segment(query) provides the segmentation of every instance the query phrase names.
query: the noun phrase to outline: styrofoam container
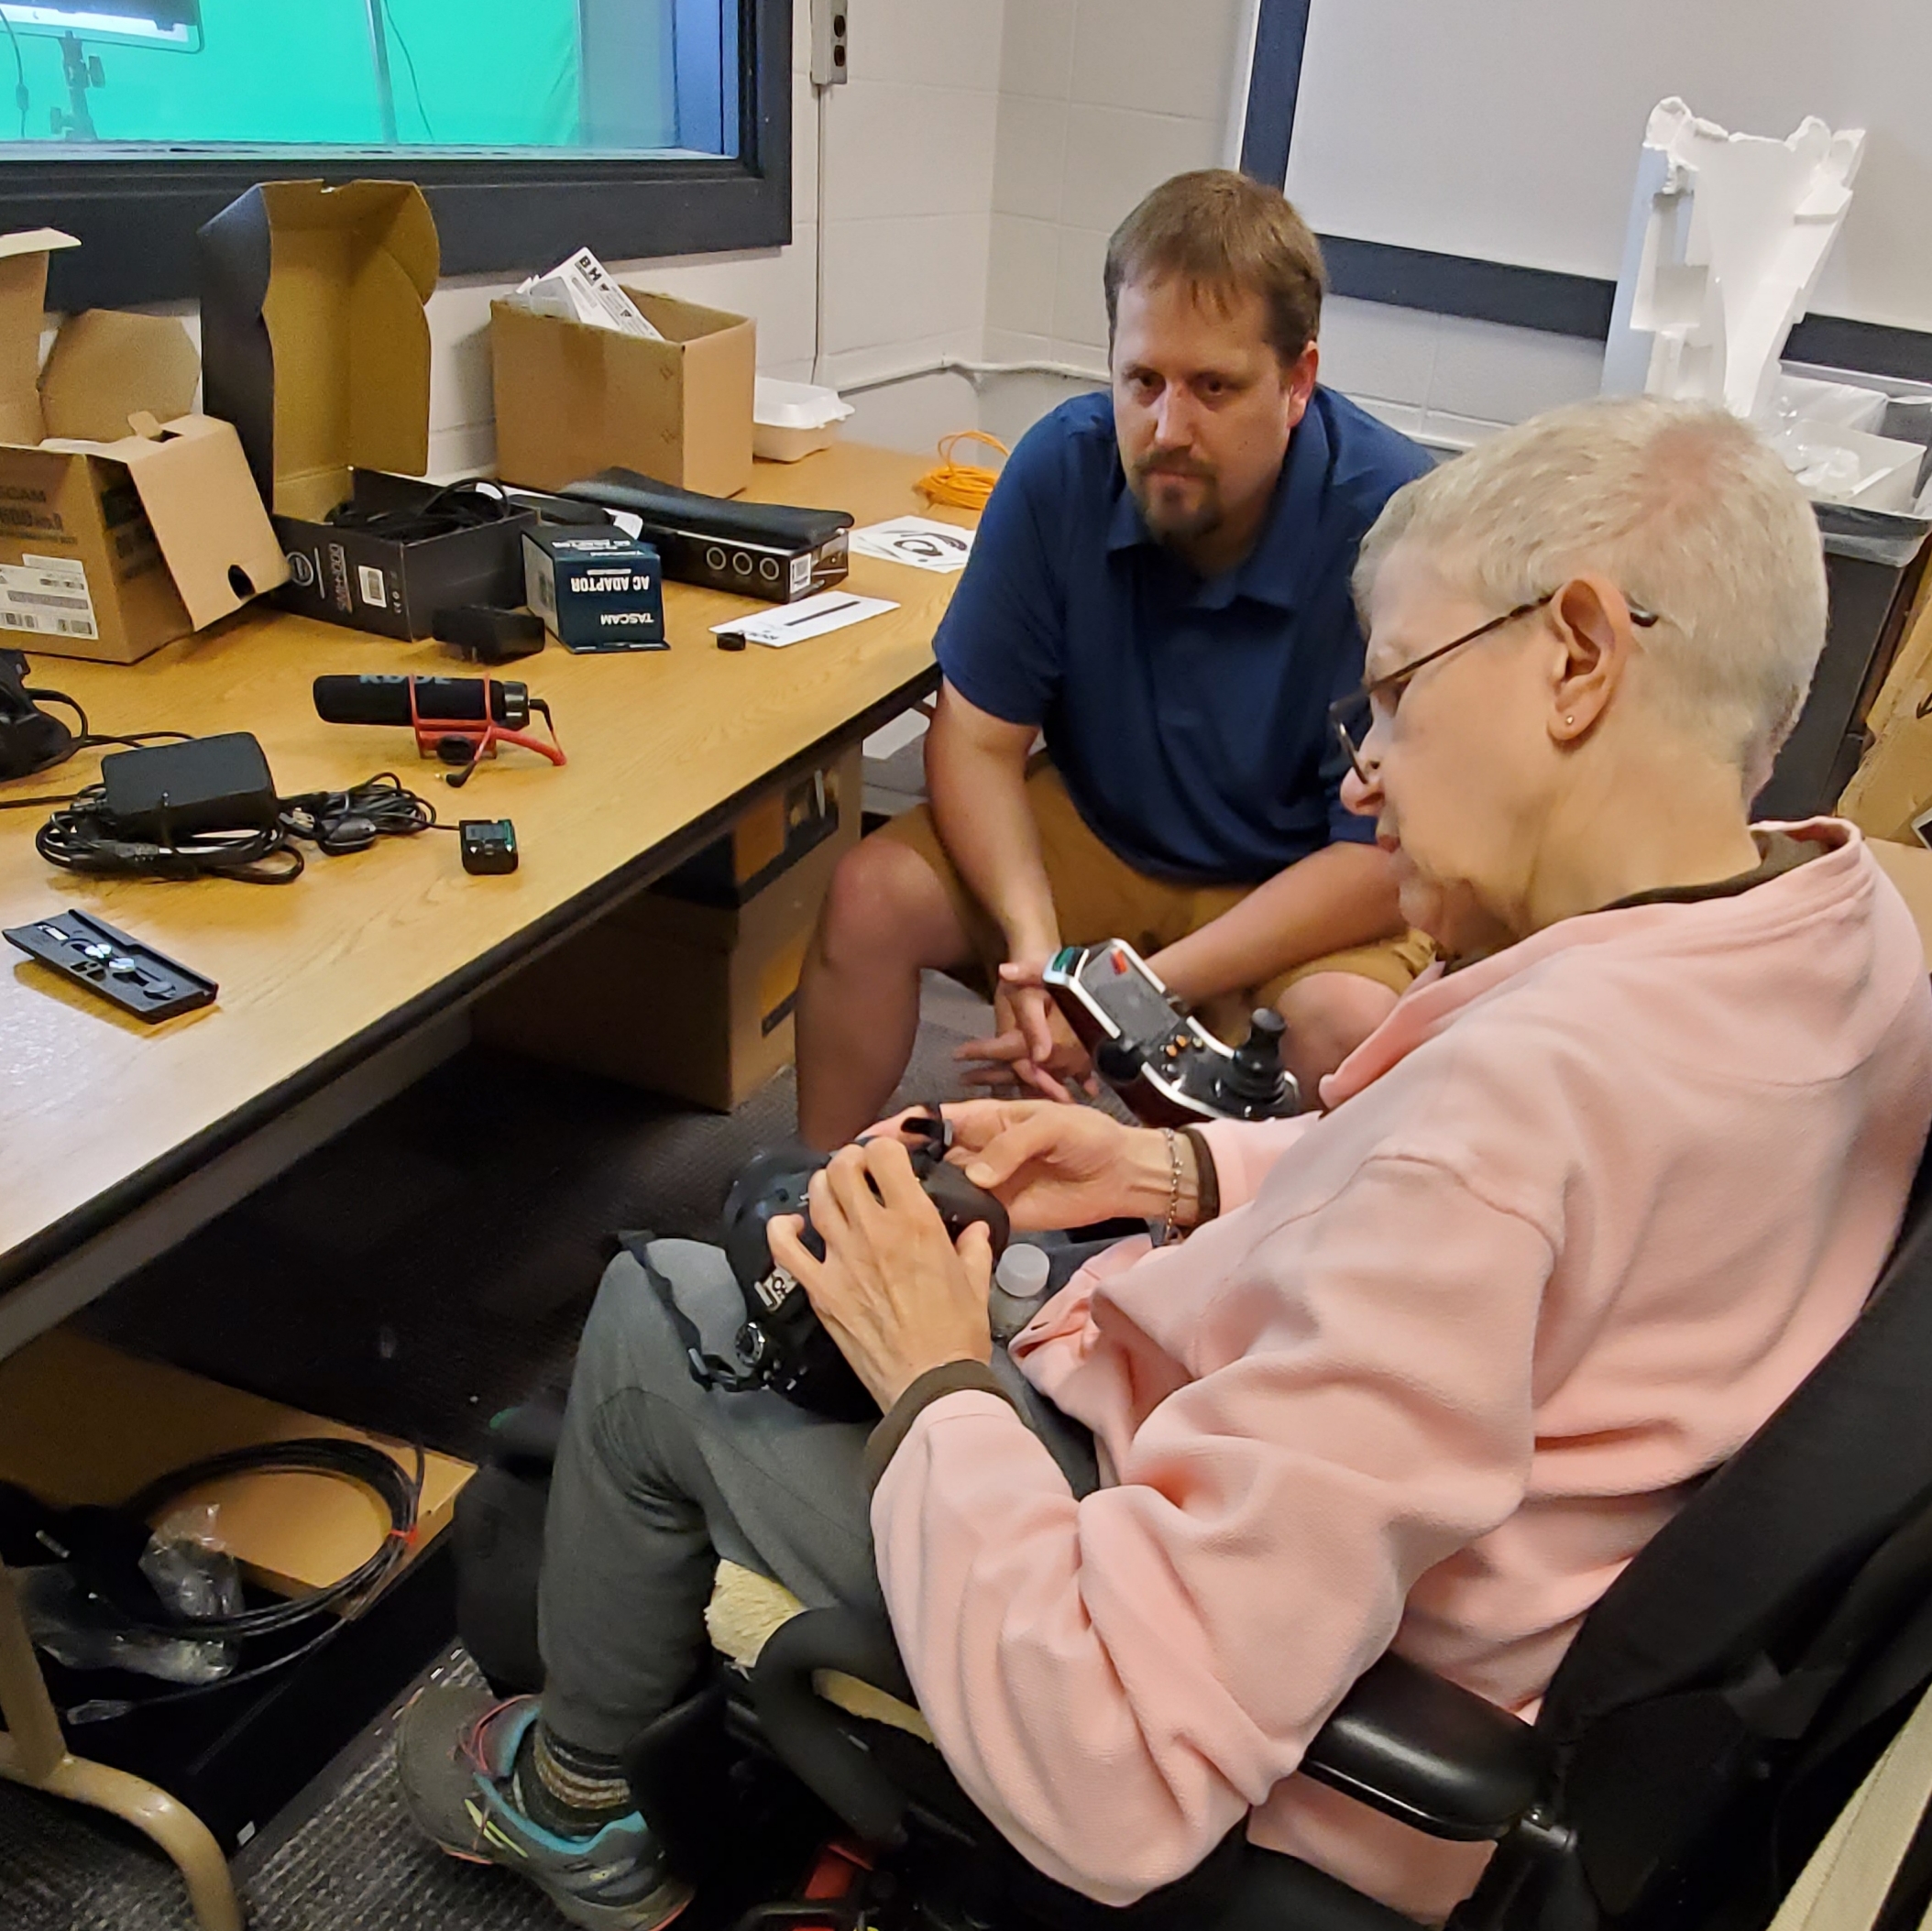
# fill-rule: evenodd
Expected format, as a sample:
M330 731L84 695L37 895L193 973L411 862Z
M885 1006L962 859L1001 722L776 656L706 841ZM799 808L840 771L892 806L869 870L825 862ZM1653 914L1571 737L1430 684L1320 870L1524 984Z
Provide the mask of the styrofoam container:
M753 411L753 452L758 458L790 463L828 446L836 439L840 423L855 411L831 388L759 376L755 380Z
M1922 444L1801 418L1770 440L1815 500L1842 503L1876 511L1911 512L1920 464L1926 453Z
M1883 389L1841 381L1822 379L1793 373L1788 367L1782 367L1774 384L1765 426L1773 428L1782 422L1801 420L1874 434L1881 433L1889 398Z

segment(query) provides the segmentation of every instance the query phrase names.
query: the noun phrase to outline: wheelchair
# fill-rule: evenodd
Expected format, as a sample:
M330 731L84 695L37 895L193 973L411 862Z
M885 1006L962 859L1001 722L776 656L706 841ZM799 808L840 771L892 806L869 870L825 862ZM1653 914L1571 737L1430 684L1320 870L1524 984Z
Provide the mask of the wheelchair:
M1531 1725L1390 1653L1359 1678L1309 1748L1301 1772L1433 1837L1495 1847L1481 1881L1449 1919L1451 1931L1762 1931L1784 1892L1932 1676L1932 1440L1926 1375L1932 1361L1932 1151L1918 1172L1899 1241L1861 1318L1808 1379L1647 1545L1587 1615ZM730 1664L635 1741L626 1761L641 1807L697 1878L738 1855L731 1767L748 1758L784 1766L844 1827L856 1881L837 1899L793 1897L757 1905L739 1925L1039 1931L1410 1931L1413 1922L1302 1862L1230 1837L1191 1875L1124 1909L1098 1905L1027 1866L971 1803L917 1727L846 1709L821 1692L833 1672L908 1704L912 1691L885 1623L835 1607L800 1611L772 1632L747 1670ZM521 1504L541 1528L543 1436L521 1435ZM493 1668L496 1631L463 1634L499 1688L535 1688L529 1665Z

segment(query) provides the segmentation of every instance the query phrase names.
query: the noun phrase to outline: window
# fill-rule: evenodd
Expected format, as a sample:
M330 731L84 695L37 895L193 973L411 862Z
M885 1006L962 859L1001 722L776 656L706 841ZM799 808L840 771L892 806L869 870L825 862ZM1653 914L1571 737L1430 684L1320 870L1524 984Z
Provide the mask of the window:
M194 228L255 180L291 176L405 175L424 186L438 219L445 273L530 271L586 245L609 259L780 244L789 238L791 0L0 0L0 227L64 226L84 245L56 258L51 300L63 306L147 302L194 292Z

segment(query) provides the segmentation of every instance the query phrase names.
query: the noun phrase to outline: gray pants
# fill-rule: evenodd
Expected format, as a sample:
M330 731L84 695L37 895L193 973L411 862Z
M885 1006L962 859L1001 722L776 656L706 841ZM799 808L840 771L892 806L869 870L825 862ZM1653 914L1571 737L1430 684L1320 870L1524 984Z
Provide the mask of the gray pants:
M777 1579L810 1607L840 1603L882 1611L861 1462L869 1429L815 1416L769 1391L728 1394L698 1387L645 1269L627 1253L608 1267L582 1339L549 1504L540 1601L544 1720L556 1735L582 1749L614 1755L691 1688L708 1647L703 1617L719 1556ZM679 1307L701 1330L708 1352L729 1355L743 1305L720 1249L687 1241L657 1241L649 1250L653 1269L673 1286ZM994 1364L1080 1494L1097 1486L1091 1439L1031 1389L1001 1350Z

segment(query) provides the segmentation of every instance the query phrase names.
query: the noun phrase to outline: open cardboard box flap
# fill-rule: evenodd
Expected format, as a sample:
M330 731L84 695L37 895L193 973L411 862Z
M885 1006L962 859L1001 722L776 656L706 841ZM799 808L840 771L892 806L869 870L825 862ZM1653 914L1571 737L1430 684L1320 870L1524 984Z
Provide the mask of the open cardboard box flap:
M180 319L94 309L68 317L58 334L38 382L46 436L108 441L126 435L132 417L142 412L166 422L190 414L200 375L200 357Z
M34 445L48 436L113 439L126 433L130 415L140 410L169 420L192 410L200 359L184 325L176 318L90 310L65 319L42 371L39 360L49 254L79 244L60 230L39 229L0 236L0 442Z
M80 246L76 238L58 230L44 228L0 235L0 442L32 444L40 442L44 430L39 387L39 343L45 311L48 255L52 251Z
M350 495L352 467L421 475L428 464L430 340L424 304L435 286L441 259L434 222L421 190L408 182L360 181L332 188L318 181L276 181L253 187L201 229L205 408L236 425L262 494L278 514L319 520Z
M41 446L55 452L89 455L126 466L178 592L197 631L236 609L248 598L288 580L289 564L239 456L239 443L232 424L203 415L185 415L162 426L137 416L137 433L112 442L50 438Z

